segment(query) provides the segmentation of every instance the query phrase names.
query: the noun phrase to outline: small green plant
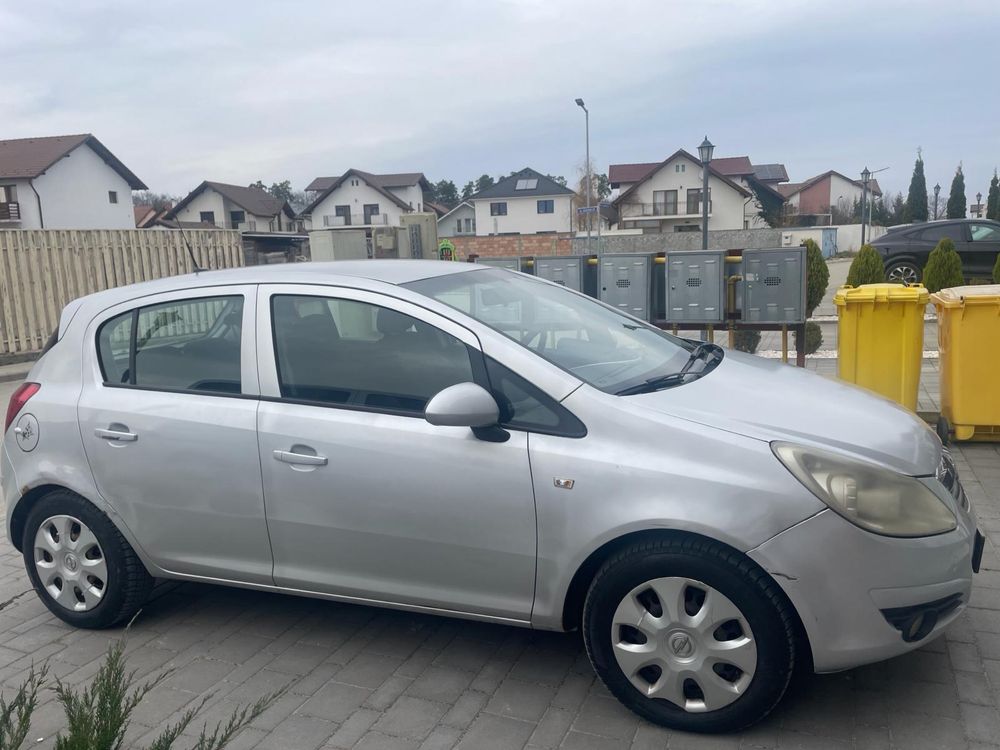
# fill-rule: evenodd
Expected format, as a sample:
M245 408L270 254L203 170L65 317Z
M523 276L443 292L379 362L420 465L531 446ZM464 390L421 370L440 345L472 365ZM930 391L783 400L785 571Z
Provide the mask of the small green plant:
M885 272L882 260L878 253L873 246L867 244L862 246L857 256L853 260L849 269L847 280L848 285L855 287L865 284L880 283L885 282Z
M762 333L758 330L748 329L737 329L735 333L734 342L734 347L736 350L753 354L755 353L759 345Z
M992 274L993 282L1000 285L1000 254L998 254L996 262L993 268Z
M807 284L807 317L811 317L813 313L822 301L829 285L829 271L826 261L818 244L813 239L807 239L803 244L806 248Z
M961 260L951 239L943 238L930 253L923 277L924 284L930 292L936 292L946 288L961 286L964 282Z
M171 674L173 670L166 670L153 679L136 686L136 671L127 671L124 656L127 634L110 646L105 660L88 688L76 688L57 679L53 689L65 713L67 728L56 735L55 750L121 750L133 711L147 694ZM9 704L0 697L0 750L21 750L30 730L31 717L38 704L38 693L44 688L48 670L46 664L39 669L33 667ZM225 724L219 722L211 732L205 724L192 750L221 750L284 693L284 689L264 696L253 704L236 708ZM146 750L172 750L174 744L211 697L207 695L156 738Z
M823 342L822 330L819 324L814 321L807 321L805 325L805 331L804 352L807 356L813 354L819 350ZM795 335L797 343L798 335L798 331Z
M46 664L37 670L32 664L26 679L19 687L10 703L0 698L0 750L17 750L22 747L28 735L31 717L38 704L38 695L45 681L48 669Z

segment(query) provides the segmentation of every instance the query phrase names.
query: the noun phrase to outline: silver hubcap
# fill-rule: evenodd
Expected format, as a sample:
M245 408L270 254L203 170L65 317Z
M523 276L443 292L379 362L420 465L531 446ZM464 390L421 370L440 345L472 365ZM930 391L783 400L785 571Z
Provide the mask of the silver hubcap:
M757 665L757 646L749 625L742 613L731 600L710 586L696 580L679 577L667 577L649 581L633 589L618 605L612 621L612 646L617 663L631 683L646 696L666 700L689 712L704 712L717 710L730 704L745 693L752 681Z
M45 519L36 533L34 544L34 558L36 570L41 584L50 597L68 610L79 612L89 611L99 604L107 588L107 565L100 545L94 533L79 519L66 515L59 515Z
M910 265L896 265L890 269L888 276L888 281L893 282L899 282L907 284L915 284L918 280L918 272L916 268Z

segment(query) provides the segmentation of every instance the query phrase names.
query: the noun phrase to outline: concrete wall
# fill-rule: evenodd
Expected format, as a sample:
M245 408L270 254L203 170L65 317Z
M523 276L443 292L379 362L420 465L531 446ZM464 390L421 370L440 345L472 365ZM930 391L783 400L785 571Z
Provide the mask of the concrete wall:
M572 228L572 195L560 195L558 196L535 196L519 198L502 198L477 200L473 201L476 215L476 232L478 236L509 233L530 234L541 232L569 232ZM508 214L504 216L491 216L490 204L495 202L506 202ZM537 200L553 200L553 214L538 214L537 207Z
M55 164L44 174L33 180L41 201L45 229L135 229L131 188L125 179L104 162L90 147L84 144L75 149ZM27 180L17 182L17 196L22 212L22 222L12 227L23 229L35 229L42 228L38 213L38 201ZM117 203L110 203L109 191L117 192Z

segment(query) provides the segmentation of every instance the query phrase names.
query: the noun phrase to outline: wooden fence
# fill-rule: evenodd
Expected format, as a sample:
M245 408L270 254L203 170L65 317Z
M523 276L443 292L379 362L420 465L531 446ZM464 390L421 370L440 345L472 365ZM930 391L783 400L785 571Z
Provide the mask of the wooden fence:
M184 239L188 240L200 267L210 269L230 268L245 265L239 232L220 230L136 230L0 230L0 355L40 350L56 326L63 307L75 298L114 287L186 273L193 271Z

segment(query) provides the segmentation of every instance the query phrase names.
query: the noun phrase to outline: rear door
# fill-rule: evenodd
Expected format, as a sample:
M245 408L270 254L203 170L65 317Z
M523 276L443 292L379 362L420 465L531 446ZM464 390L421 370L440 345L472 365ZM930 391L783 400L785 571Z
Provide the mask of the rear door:
M147 556L161 568L177 573L270 584L272 562L264 512L256 431L257 393L254 286L225 286L148 296L107 310L90 323L83 354L84 385L78 405L78 416L85 448L99 491L124 521Z
M992 270L1000 253L1000 228L997 224L986 222L974 222L969 224L970 240L966 251L970 271L967 275L987 278L992 275ZM967 257L963 256L963 266Z

